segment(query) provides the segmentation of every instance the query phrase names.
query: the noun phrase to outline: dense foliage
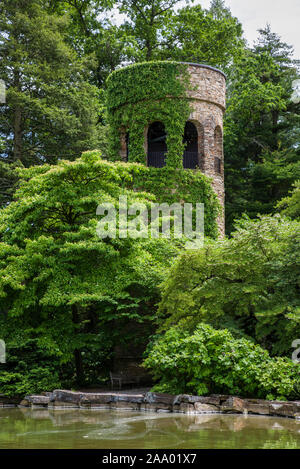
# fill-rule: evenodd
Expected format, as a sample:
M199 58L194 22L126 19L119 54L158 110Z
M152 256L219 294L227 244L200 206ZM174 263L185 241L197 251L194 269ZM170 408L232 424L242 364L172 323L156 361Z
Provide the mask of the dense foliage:
M54 163L60 158L74 159L81 151L97 147L101 141L101 130L97 124L102 105L100 101L101 91L89 83L89 65L87 59L80 58L66 42L67 19L47 14L44 7L44 2L40 0L3 0L0 7L0 77L5 83L7 90L6 102L0 106L0 132L2 143L2 158L11 161L20 161L26 166L45 162Z
M229 392L262 397L294 398L299 378L296 367L289 362L292 342L299 337L300 205L299 121L300 99L294 92L294 81L299 79L298 61L294 60L292 48L267 27L259 31L258 40L251 49L246 45L240 23L221 0L212 0L210 8L167 0L2 0L0 7L0 78L6 85L6 102L0 102L0 296L0 339L7 341L7 364L0 364L0 392L11 396L82 384L98 384L107 378L116 346L140 353L159 322L160 332L169 330L150 347L146 363L160 381L159 389L171 392ZM182 169L182 134L190 109L185 96L189 85L184 66L180 62L206 63L227 73L228 95L224 134L227 231L231 239L213 242L217 235L218 202L207 178L199 172ZM120 195L127 195L129 202L203 202L205 206L205 233L210 239L202 250L188 253L182 243L160 239L98 239L96 208L100 201L117 204ZM168 165L163 168L150 168L136 163L145 161L142 130L154 116L167 124ZM130 131L128 164L117 162L119 145L119 125L122 120ZM123 14L118 25L111 18L117 10ZM244 216L233 233L234 223L245 212L254 222ZM138 103L150 97L147 106ZM129 64L125 74L119 69ZM283 216L270 216L280 210ZM271 215L257 218L258 213Z
M259 38L253 49L246 49L241 57L235 61L229 72L227 109L224 126L225 179L226 193L226 214L227 232L231 233L234 220L246 213L253 218L258 214L274 213L278 201L288 193L294 183L300 176L299 130L300 126L300 99L292 99L294 81L300 78L297 64L292 57L292 47L281 41L279 36L271 32L269 26L259 32Z
M129 238L99 239L96 232L97 223L96 208L99 203L110 202L117 206L120 195L127 195L129 205L135 202L149 203L156 200L154 195L141 191L151 189L158 193L165 176L171 182L170 171L159 173L158 169L133 164L111 163L101 159L98 152L88 152L73 162L63 161L55 166L48 165L20 170L21 184L15 195L15 201L0 212L0 260L1 278L0 283L1 337L6 341L8 350L8 362L1 374L2 391L7 393L38 392L45 388L57 387L57 383L75 383L75 377L78 383L96 381L105 374L114 345L124 344L125 349L145 340L153 330L155 306L159 299L158 286L165 276L180 245L166 239L133 239ZM212 211L207 226L208 234L216 233L215 219L217 212L216 199L208 181L201 173L193 175L195 186L203 195ZM190 179L186 175L179 188L187 197ZM136 334L139 323L143 325L142 334ZM173 197L171 183L169 197Z
M148 167L144 165L128 164L125 164L128 176L127 187L133 190L140 190L154 194L158 203L165 203L170 205L182 201L193 204L194 211L197 203L203 203L205 208L204 221L204 232L206 236L213 239L218 237L217 217L220 212L220 207L216 195L212 189L209 178L197 171L167 167L162 168Z
M128 133L129 142L128 147L128 160L145 163L146 157L144 146L144 129L153 121L160 121L164 123L167 136L166 141L168 150L166 156L166 166L177 168L182 168L182 156L185 147L182 141L185 124L192 110L186 97L189 86L187 69L186 65L174 62L149 62L135 65L122 70L113 72L109 77L107 83L107 93L108 121L110 125L110 145L111 155L119 159L120 141L120 127L124 133Z
M293 219L296 219L300 221L300 181L296 181L295 185L293 190L289 196L281 200L279 204L278 203L278 207L282 212L283 214L288 216Z
M266 350L246 339L236 339L226 330L216 330L205 324L199 324L193 332L185 329L184 324L170 328L165 335L153 343L149 349L149 355L143 365L151 369L154 376L160 383L153 388L157 391L175 394L186 393L200 395L212 393L221 393L237 395L244 397L256 397L270 399L291 399L299 396L300 386L300 366L285 358L271 358Z
M7 342L8 358L5 370L1 369L1 381L6 383L5 391L9 390L8 383L15 392L38 390L49 380L48 389L60 380L75 382L75 370L77 382L89 381L104 373L113 345L123 343L131 344L144 338L134 334L135 329L124 336L124 327L128 322L145 323L144 332L149 335L151 329L153 310L159 298L158 287L178 250L175 245L166 240L105 238L100 240L96 232L97 223L96 208L100 202L118 203L119 195L127 195L128 203L154 200L154 196L126 189L120 182L130 180L130 172L125 164L116 165L102 161L96 153L86 153L82 158L72 162L63 161L57 166L44 166L22 170L22 185L15 195L15 199L0 215L1 323L1 337ZM40 376L35 370L42 366L44 370Z
M202 321L207 322L216 327L228 327L237 335L245 334L252 337L271 353L292 355L292 341L298 338L300 321L300 298L299 293L300 271L300 224L278 216L270 217L265 216L255 221L246 218L240 221L230 240L208 243L202 250L186 253L180 257L164 285L160 311L164 319L164 327L168 327L184 318L194 325Z
M110 0L15 0L2 2L1 13L3 59L0 66L1 78L5 80L7 88L7 106L1 106L1 149L3 157L20 158L26 166L44 161L55 163L61 157L72 159L82 151L98 147L106 154L107 120L105 116L104 90L106 77L117 68L125 64L157 60L180 61L204 63L221 68L228 76L228 110L225 123L225 159L227 232L231 233L234 220L244 212L253 217L258 213L270 213L282 197L286 196L299 175L299 101L291 101L293 81L299 77L296 61L292 57L292 47L286 44L268 27L260 31L259 39L253 48L246 47L240 22L233 16L223 0L212 0L209 10L192 3L182 8L177 0L124 0L117 2ZM140 142L132 150L133 160L140 161L143 157ZM116 25L112 18L117 9L123 14L121 24ZM11 196L12 180L3 197L7 201ZM178 103L178 113L183 104Z
M107 106L108 110L112 110L126 104L133 104L143 100L158 100L168 96L172 96L177 98L184 97L186 94L182 74L187 79L188 77L186 64L182 64L174 62L160 61L154 62L146 62L133 65L113 72L109 77L107 81ZM134 83L134 88L131 84Z

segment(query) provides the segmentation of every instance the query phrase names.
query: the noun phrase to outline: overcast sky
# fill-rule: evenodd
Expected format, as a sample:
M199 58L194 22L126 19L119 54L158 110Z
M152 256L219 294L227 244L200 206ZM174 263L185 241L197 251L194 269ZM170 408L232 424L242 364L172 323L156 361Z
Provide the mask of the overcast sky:
M238 18L242 24L246 38L251 46L257 35L257 30L269 23L273 32L275 32L281 36L283 41L293 46L295 51L295 58L300 58L300 0L225 0L226 5L231 9L232 14ZM193 3L201 4L204 8L208 8L210 4L210 0L197 0Z

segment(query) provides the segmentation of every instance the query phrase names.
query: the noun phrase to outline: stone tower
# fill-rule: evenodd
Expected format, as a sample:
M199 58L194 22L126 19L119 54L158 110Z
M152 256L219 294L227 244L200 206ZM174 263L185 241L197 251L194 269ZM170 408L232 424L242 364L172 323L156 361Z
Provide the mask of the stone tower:
M136 161L151 166L159 167L170 166L201 171L212 179L212 186L217 195L223 211L218 221L220 235L223 236L225 231L224 214L224 167L223 144L223 115L225 111L226 79L224 73L210 66L190 63L161 62L135 64L113 72L108 79L108 114L111 119L111 127L115 133L115 138L118 142L119 157L125 161ZM175 130L172 126L177 118L178 122ZM172 138L167 139L172 133Z
M212 185L218 197L220 203L223 210L223 214L218 221L220 233L223 237L225 233L224 204L225 200L224 181L224 164L223 141L223 116L225 111L226 89L226 79L224 74L220 71L216 69L205 65L189 64L188 69L191 77L191 81L195 89L188 93L192 102L193 110L188 119L196 124L198 135L198 153L200 156L200 168L204 174L212 178Z

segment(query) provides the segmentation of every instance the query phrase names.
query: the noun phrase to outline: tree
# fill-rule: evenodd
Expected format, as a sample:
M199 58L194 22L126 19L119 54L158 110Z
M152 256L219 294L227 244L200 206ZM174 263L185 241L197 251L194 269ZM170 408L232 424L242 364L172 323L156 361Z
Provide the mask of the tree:
M253 50L246 50L244 55L231 67L228 84L228 105L225 120L225 139L226 191L227 195L226 208L228 233L231 231L234 219L239 218L244 211L253 218L259 213L275 212L276 203L288 193L294 181L300 177L300 156L298 144L299 105L291 100L293 82L298 76L296 65L292 59L290 46L281 42L280 38L268 28L260 31L260 36Z
M240 52L244 45L241 26L237 19L232 16L230 10L224 6L222 2L212 2L210 10L203 10L200 5L178 9L180 5L179 0L141 0L137 1L125 0L116 3L104 0L67 0L63 2L52 0L49 7L51 12L55 12L61 15L68 14L70 18L68 29L68 42L76 51L79 56L93 56L95 60L95 65L91 70L92 83L100 87L104 86L106 76L124 62L135 62L165 59L173 59L181 61L198 61L220 66L227 67ZM108 14L113 6L126 16L120 26L115 26L111 21Z
M108 10L109 8L113 6L114 2L110 0L48 0L48 9L50 13L57 13L61 15L69 14L71 20L69 24L70 42L75 39L76 43L81 35L85 37L91 36L93 34L95 26L97 27L100 23L97 21L97 17Z
M51 14L55 13L63 17L68 17L66 39L70 47L74 49L78 57L89 59L89 81L100 89L104 88L105 80L109 74L126 59L127 43L126 36L122 27L115 26L108 18L109 11L114 6L114 2L109 0L67 0L63 2L59 0L51 0L49 6L49 11Z
M226 16L231 14L229 8L226 7L225 2L224 0L211 0L210 8L209 10L215 18L220 19L224 18Z
M96 215L97 204L104 202L117 203L120 195L127 195L129 204L133 202L149 202L154 196L126 189L126 183L131 184L130 171L131 165L113 164L100 159L98 152L88 152L74 162L62 161L57 165L46 165L20 170L22 182L13 202L0 212L0 265L1 275L0 286L1 336L7 343L8 357L7 370L8 376L6 385L10 390L15 384L10 374L18 369L18 358L25 368L20 375L34 387L38 384L27 377L31 368L39 367L41 356L50 375L55 362L57 367L64 367L65 374L59 378L64 382L74 382L74 369L77 383L87 382L90 373L99 380L99 370L104 369L115 344L125 344L128 348L133 345L132 335L143 344L153 327L153 317L159 297L158 287L177 252L176 246L164 239L159 240L123 238L99 239L96 230L99 219ZM126 336L123 329L130 322L135 323L135 328ZM143 324L144 335L136 336L137 324ZM19 388L24 389L22 379Z
M128 20L125 21L124 26L127 35L132 37L137 47L135 61L152 60L157 59L162 43L162 35L164 30L167 29L174 14L174 8L179 2L179 0L122 0L120 3L120 11L128 16Z
M88 82L89 69L84 60L78 59L75 52L65 42L68 22L66 18L48 14L41 0L3 0L0 9L0 74L7 87L7 103L0 106L0 129L6 145L1 157L7 161L20 161L26 166L45 162L54 163L60 158L72 159L81 151L97 147L101 138L101 129L97 124L101 111L100 92Z
M162 298L159 309L163 329L167 329L184 318L191 328L201 322L206 322L217 328L228 328L239 337L246 335L253 338L273 354L291 355L292 342L298 335L300 319L299 278L300 266L300 223L276 216L272 217L265 216L253 221L245 218L240 221L231 239L219 242L209 243L203 249L193 253L186 253L179 258L163 287Z
M154 0L129 1L125 0L121 2L120 10L128 15L128 20L121 26L126 33L127 41L132 43L132 55L127 58L136 61L166 59L195 62L207 63L225 68L239 52L239 50L243 45L241 24L231 14L226 8L220 16L209 10L202 9L200 5L190 6L176 10L177 1L173 0L168 1Z
M231 13L228 11L222 16L217 16L209 10L202 9L200 5L190 7L186 7L179 10L177 14L173 16L172 23L169 29L164 30L165 43L161 53L163 58L170 58L181 61L201 63L206 63L212 66L221 67L225 72L229 65L239 56L244 45L242 37L242 29L241 25L236 18L232 17Z

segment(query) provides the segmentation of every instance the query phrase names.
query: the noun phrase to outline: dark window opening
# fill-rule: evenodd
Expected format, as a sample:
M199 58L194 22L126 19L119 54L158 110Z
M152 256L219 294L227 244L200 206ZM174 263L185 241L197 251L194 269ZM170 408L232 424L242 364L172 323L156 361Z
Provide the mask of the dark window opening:
M148 133L148 166L158 167L162 167L166 164L165 160L165 156L167 151L166 138L166 133L165 128L163 123L157 121L153 123L149 126Z
M215 163L215 172L219 174L221 174L221 159L217 157L216 156L214 161Z
M215 172L218 174L222 174L223 148L223 144L222 133L221 129L218 125L215 129L214 134L214 145L215 165Z
M183 141L185 145L185 150L183 156L183 167L187 169L194 169L199 166L198 155L198 134L197 130L195 126L192 122L187 122L185 126Z

